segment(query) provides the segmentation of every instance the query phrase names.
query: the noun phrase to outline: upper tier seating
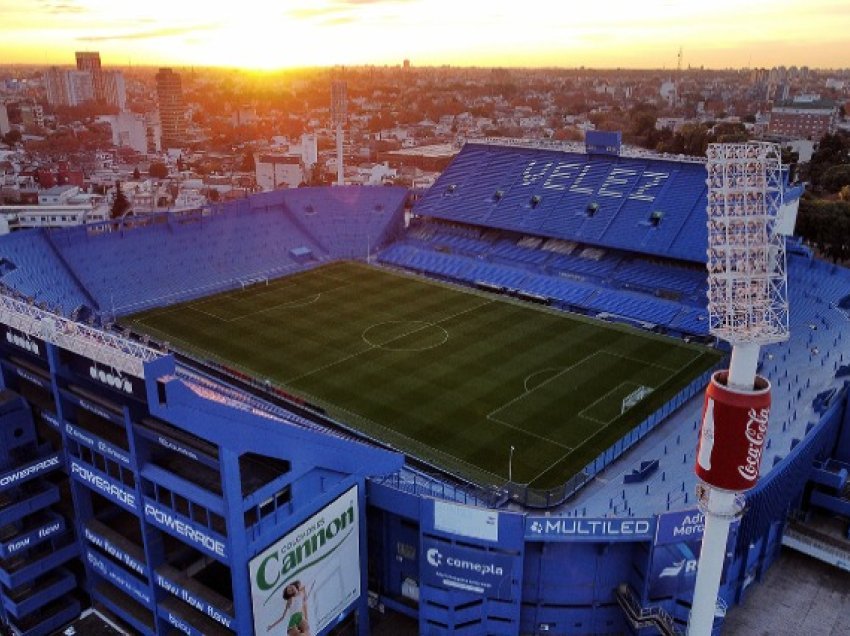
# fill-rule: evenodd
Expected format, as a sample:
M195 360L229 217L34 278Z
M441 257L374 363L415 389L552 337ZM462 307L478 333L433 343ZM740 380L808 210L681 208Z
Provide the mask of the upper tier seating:
M468 143L416 206L415 212L422 216L492 227L539 236L569 240L695 262L704 262L706 234L705 217L706 180L705 165L699 162L668 161L663 159L594 155Z

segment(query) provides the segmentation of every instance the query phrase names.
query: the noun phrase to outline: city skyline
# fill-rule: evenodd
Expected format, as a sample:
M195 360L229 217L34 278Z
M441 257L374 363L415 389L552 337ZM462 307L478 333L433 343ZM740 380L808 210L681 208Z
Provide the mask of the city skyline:
M711 3L663 0L628 3L621 0L576 6L560 2L537 2L531 11L516 3L497 0L488 4L486 10L478 3L451 3L446 0L319 0L312 2L271 3L260 0L244 0L235 14L232 5L216 4L203 6L150 0L142 7L119 5L102 0L40 0L27 5L0 0L0 60L15 64L68 64L76 50L100 50L104 66L140 65L213 66L265 70L334 65L397 64L408 58L416 65L631 68L677 68L679 48L683 48L683 67L727 68L732 67L808 66L814 68L849 68L850 5L839 0L756 0L748 3L720 0Z

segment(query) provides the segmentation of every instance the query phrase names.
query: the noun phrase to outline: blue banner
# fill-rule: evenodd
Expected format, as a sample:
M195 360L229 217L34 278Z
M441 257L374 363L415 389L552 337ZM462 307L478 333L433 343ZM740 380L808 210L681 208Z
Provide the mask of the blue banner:
M161 529L166 531L179 538L186 539L198 548L216 558L226 559L228 557L225 538L210 529L200 526L179 514L154 502L146 500L144 504L144 515L146 520Z
M192 593L182 586L162 574L156 573L156 582L158 586L177 597L198 611L223 625L228 628L232 628L234 621L233 617L200 597Z
M105 475L98 470L80 463L76 460L72 460L70 466L72 477L98 491L109 499L129 510L134 512L138 509L135 493L123 484Z
M688 541L701 541L704 532L705 516L697 509L667 513L659 515L655 540L655 545L663 545Z
M149 590L146 585L90 548L86 552L86 559L90 567L111 583L145 606L152 607L153 603Z
M114 544L107 538L87 527L84 530L84 537L91 543L113 558L121 562L127 567L142 576L147 576L147 567L143 562L129 554Z
M650 578L650 597L656 597L683 595L687 595L695 584L699 556L701 545L700 541L682 541L658 546L653 549L653 555Z
M178 631L189 636L206 636L203 632L197 629L182 617L174 613L170 610L160 606L158 612L158 613L168 624L172 626Z
M509 555L459 546L423 537L422 544L422 552L423 556L420 570L423 583L433 586L450 588L485 595L492 598L510 599L513 564L513 558Z
M66 422L65 431L69 437L98 452L127 466L131 466L129 452L111 444L81 428Z
M50 471L61 467L62 463L59 452L52 454L25 464L7 472L0 473L0 491L13 487L30 480Z
M619 541L628 542L651 541L655 535L655 527L656 523L654 518L581 518L546 516L527 516L525 523L525 539L531 541Z
M17 535L8 540L0 543L0 556L5 558L10 556L22 549L28 549L36 545L65 530L65 522L63 518L57 515L51 515L52 519L43 525L24 534Z

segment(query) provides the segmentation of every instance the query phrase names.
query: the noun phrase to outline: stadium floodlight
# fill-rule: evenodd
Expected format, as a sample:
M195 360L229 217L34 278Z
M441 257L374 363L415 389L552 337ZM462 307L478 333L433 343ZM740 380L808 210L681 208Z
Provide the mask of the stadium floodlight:
M770 408L770 382L756 374L760 345L787 340L789 333L784 237L777 232L777 220L783 197L780 146L770 143L710 144L707 155L708 303L711 334L733 345L729 370L714 372L705 397L695 471L700 481L697 487L697 498L706 520L688 631L689 636L707 636L712 633L730 525L743 512L743 493L755 486L758 479Z

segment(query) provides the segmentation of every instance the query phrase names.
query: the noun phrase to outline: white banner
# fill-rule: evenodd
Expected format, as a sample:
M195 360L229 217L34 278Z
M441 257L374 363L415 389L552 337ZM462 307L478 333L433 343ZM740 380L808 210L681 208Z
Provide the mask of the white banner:
M249 564L255 635L312 636L318 633L340 615L361 594L360 579L358 488L354 486L340 497L252 559Z

